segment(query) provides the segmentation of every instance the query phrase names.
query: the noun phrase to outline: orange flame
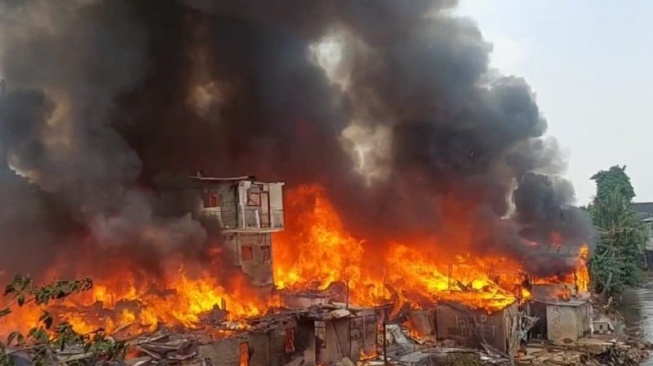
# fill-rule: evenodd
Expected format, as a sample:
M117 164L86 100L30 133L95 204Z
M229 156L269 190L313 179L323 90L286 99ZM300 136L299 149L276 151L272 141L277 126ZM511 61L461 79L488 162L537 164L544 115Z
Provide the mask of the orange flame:
M490 280L486 266L479 260L472 260L470 256L457 256L448 262L440 263L436 259L440 257L432 245L412 245L396 243L389 246L384 254L382 263L374 262L365 251L364 242L353 237L345 231L339 217L325 197L323 189L313 186L303 186L288 194L287 208L303 207L301 216L288 220L289 225L296 225L296 229L276 235L274 249L274 271L275 281L278 286L291 289L306 288L317 281L316 289L324 289L334 282L348 283L351 295L350 300L360 305L376 305L391 294L386 290L388 286L403 290L398 295L405 300L428 300L432 302L444 300L461 302L470 307L491 311L500 309L516 301L516 297L498 286Z
M74 295L63 301L53 303L49 309L63 320L71 323L77 332L86 333L102 328L109 332L127 324L136 323L141 329L154 330L159 323L192 327L200 322L202 317L226 304L228 312L226 319L234 321L242 318L261 315L267 309L267 303L254 293L244 277L234 277L228 291L215 277L206 272L192 278L182 267L165 281L165 285L158 283L139 283L127 272L119 272L115 276L98 279L90 292ZM0 334L17 329L23 331L36 326L40 311L31 304L19 309L0 321Z
M287 227L285 232L274 234L272 250L274 280L278 288L286 291L325 290L335 283L347 284L346 300L358 305L369 306L396 300L430 304L441 301L454 301L472 308L493 311L503 308L517 301L531 298L530 291L512 282L501 282L492 273L497 268L519 271L520 265L507 258L475 255L465 252L465 241L471 240L470 235L464 232L455 238L420 239L375 246L351 235L328 200L323 189L316 186L300 186L286 194ZM132 267L116 268L112 275L92 276L96 285L90 292L53 304L52 309L80 332L89 332L101 327L110 332L131 323L153 330L159 323L192 327L213 314L218 318L233 321L233 328L246 327L241 319L265 314L270 308L281 305L279 297L264 296L249 283L245 275L231 275L224 279L207 270L180 266L174 258L170 258L164 278L144 281L135 279ZM35 325L40 313L34 306L27 306L0 321L0 334L17 329L23 331ZM589 252L585 245L578 260L574 280L580 291L588 291L589 279L586 263ZM452 256L451 250L459 248L461 253ZM50 278L58 277L54 269Z
M589 271L587 265L587 261L589 257L589 248L587 244L584 244L580 247L578 256L575 261L575 267L574 271L562 276L546 278L533 278L533 284L553 284L557 283L562 284L574 285L577 292L581 294L589 292L590 280ZM563 293L550 294L556 297L565 297Z

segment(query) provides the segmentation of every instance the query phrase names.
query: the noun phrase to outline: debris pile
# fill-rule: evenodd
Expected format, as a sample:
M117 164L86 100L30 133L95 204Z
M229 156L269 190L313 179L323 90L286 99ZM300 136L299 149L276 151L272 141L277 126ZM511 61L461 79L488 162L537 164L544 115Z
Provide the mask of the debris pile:
M547 343L537 344L533 343L528 345L526 353L521 355L514 360L517 365L539 365L548 364L573 366L578 365L616 365L633 366L638 365L649 357L649 351L653 349L652 343L631 339L626 341L622 341L615 339L604 340L595 338L589 338L573 345L555 345Z

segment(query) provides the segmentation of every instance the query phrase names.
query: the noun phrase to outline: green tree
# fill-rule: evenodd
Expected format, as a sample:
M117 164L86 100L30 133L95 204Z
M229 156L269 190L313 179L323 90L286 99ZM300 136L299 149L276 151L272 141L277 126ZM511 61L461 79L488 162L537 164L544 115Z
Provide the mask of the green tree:
M596 182L597 190L596 196L594 202L607 200L615 193L622 195L626 200L631 201L635 197L635 193L629 177L625 172L627 166L613 166L606 170L601 170L590 178Z
M592 278L596 291L602 291L612 294L618 294L626 287L639 285L643 276L639 264L646 239L645 229L632 208L632 200L635 196L635 192L625 171L625 167L613 166L609 170L600 171L592 177L597 186L597 194L592 203L588 208L597 232L596 248L590 261L590 267Z

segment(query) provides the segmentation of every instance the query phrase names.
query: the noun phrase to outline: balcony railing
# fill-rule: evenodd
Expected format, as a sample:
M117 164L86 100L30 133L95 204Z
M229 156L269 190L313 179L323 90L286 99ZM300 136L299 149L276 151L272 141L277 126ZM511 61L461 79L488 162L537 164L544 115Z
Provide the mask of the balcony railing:
M216 220L221 228L231 230L268 230L277 231L284 228L284 219L283 210L274 210L264 215L259 207L247 207L241 208L238 216L237 225L225 225L225 219L233 220L233 216L234 210L230 210L218 207L212 208L203 208L200 212L204 217Z
M257 229L261 228L261 222L260 213L258 208L243 208L243 219L241 228L248 229Z
M256 207L252 208L243 208L244 220L244 228L251 229L281 229L284 227L283 210L274 210L271 212L264 213L260 208Z

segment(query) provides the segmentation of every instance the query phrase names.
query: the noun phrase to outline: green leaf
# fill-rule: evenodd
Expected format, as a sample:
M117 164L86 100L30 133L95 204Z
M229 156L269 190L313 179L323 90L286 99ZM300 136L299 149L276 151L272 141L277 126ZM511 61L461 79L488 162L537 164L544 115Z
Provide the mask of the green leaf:
M40 328L33 328L29 331L28 336L35 342L33 343L42 344L47 344L49 340L48 336L45 330L44 329L39 327Z
M24 335L20 333L17 336L16 341L18 346L24 346L26 343L26 339Z

